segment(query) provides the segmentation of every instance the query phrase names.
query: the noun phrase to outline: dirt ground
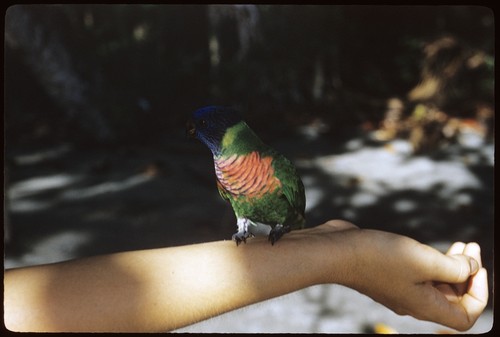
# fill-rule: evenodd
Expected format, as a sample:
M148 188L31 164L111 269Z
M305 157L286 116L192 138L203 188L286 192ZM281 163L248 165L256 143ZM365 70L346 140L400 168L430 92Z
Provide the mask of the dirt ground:
M230 238L235 229L235 219L229 206L219 196L215 186L212 160L209 152L201 144L188 141L180 134L171 137L154 147L100 148L78 148L68 144L41 145L7 151L5 268L54 262L87 256L130 250L179 245ZM493 186L494 144L478 140L465 141L438 149L426 155L413 155L411 145L403 140L376 142L367 135L357 133L339 142L325 137L297 137L277 140L271 144L295 163L304 181L307 201L307 226L313 226L337 218L349 220L361 227L384 230L406 235L444 251L455 241L477 241L482 247L484 265L488 269L491 284L493 272ZM378 323L386 324L399 332L427 332L448 331L443 327L397 315L367 297L349 289L335 285L313 287L276 299L252 306L179 330L193 332L368 332ZM491 328L493 317L491 305L470 332L485 332Z

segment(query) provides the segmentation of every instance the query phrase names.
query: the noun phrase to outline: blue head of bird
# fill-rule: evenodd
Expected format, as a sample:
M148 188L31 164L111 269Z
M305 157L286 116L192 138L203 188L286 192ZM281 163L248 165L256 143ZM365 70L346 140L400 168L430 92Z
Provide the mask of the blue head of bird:
M207 106L194 111L191 118L187 123L187 130L188 136L198 139L208 147L214 155L217 155L220 151L222 139L227 129L241 121L241 117L237 111L229 107L219 106Z

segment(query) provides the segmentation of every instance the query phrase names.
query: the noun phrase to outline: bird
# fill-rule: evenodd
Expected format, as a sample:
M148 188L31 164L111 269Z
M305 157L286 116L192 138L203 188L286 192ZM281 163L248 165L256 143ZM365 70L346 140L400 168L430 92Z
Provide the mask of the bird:
M226 106L210 105L195 110L186 125L186 130L189 137L197 139L206 145L212 151L216 180L216 185L221 197L230 203L237 220L237 231L232 237L237 246L242 242L246 243L247 238L257 236L266 236L273 246L284 234L294 229L304 228L305 222L305 191L303 183L294 165L284 156L263 142L242 118L239 112L233 108Z

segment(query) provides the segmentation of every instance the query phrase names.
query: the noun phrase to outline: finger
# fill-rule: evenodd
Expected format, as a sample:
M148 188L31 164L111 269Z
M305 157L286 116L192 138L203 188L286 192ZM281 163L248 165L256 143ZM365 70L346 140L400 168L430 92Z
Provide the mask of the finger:
M470 275L476 273L479 268L479 263L475 259L465 255L442 255L435 261L436 265L432 270L433 275L431 275L432 280L437 281L451 283L461 283L467 281Z
M447 255L456 254L462 254L466 256L473 258L475 262L471 261L471 266L470 275L474 275L481 267L481 262L480 249L479 245L475 243L471 243L465 244L461 242L455 242L450 248L447 253ZM464 282L451 284L447 283L443 285L435 285L446 297L449 301L453 302L457 302L461 299L462 295L466 293L469 286L469 282L465 281Z
M459 294L457 289L451 285L447 283L437 283L433 285L435 286L434 287L442 293L449 302L455 303L459 303L461 298L461 295L464 293L460 294Z
M482 268L471 279L471 284L468 292L464 295L459 303L454 305L464 311L466 315L466 319L464 319L462 325L457 326L456 329L461 330L465 330L472 327L487 305L488 299L488 293L487 274L486 269Z
M466 243L460 242L455 242L450 247L447 252L446 255L456 255L461 254L469 256L475 259L478 263L480 268L482 267L481 254L480 246L476 243L475 242L464 244Z
M463 254L463 252L466 246L466 244L462 242L456 242L451 245L446 254L447 255L454 255Z
M429 306L420 318L433 321L461 331L464 331L471 328L484 310L488 301L488 294L487 275L486 271L483 267L475 275L471 277L471 286L468 293L463 296L458 300L449 301L448 297L435 294L436 289L432 287L426 287L426 292L421 293L421 299L426 297L434 299L433 305Z
M473 242L474 243L468 243L465 247L463 251L463 254L471 257L478 262L479 268L482 268L481 251L480 247L477 243Z
M488 286L487 273L486 269L482 268L471 278L469 289L467 293L462 297L461 304L465 309L468 314L469 318L474 318L474 322L482 312L486 306L488 301Z

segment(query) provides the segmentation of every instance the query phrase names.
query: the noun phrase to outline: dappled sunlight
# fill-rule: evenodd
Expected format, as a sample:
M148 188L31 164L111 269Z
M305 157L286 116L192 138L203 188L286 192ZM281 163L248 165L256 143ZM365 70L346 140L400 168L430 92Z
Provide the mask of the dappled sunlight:
M468 145L459 143L442 147L425 154L414 154L409 140L395 139L391 141L374 141L369 134L349 136L331 152L323 151L317 155L299 158L296 162L303 179L306 191L308 226L313 226L333 218L339 218L351 221L362 228L372 228L400 233L429 244L445 240L449 243L456 241L479 241L483 246L487 263L491 263L492 253L492 242L484 237L484 233L490 231L493 225L493 203L491 197L493 189L494 144L483 140L482 144L472 148ZM306 145L314 149L315 143Z
M465 163L455 160L449 160L435 161L425 156L410 156L406 149L404 140L392 141L388 145L371 148L363 148L337 155L323 156L315 159L316 166L333 178L342 176L355 178L359 181L358 188L361 193L367 193L377 196L382 196L394 192L408 189L418 191L430 191L437 186L441 186L440 191L440 196L447 198L451 197L459 190L468 188L473 189L482 189L481 183L475 175L471 173ZM376 202L370 197L363 197L356 193L351 201L356 205ZM397 148L403 148L402 152Z
M16 221L17 240L27 243L6 255L6 266L13 267L60 261L103 253L215 240L229 239L235 228L231 210L220 198L216 190L212 164L201 160L199 152L186 150L182 155L165 154L161 147L122 154L98 149L92 153L83 151L59 158L59 162L72 162L76 156L83 166L50 166L50 173L14 181L9 185L10 211ZM375 142L367 135L356 135L345 139L333 149L327 134L314 139L309 136L283 139L283 146L288 157L296 164L305 186L307 227L334 218L344 218L363 228L375 228L404 234L444 251L455 240L467 241L481 239L490 225L488 197L492 187L487 184L489 171L474 171L478 167L493 168L494 146L490 142L474 148L458 145L444 148L434 155L414 155L410 143L400 139L384 142ZM340 301L335 289L324 286L325 301L306 301L300 293L253 306L179 331L227 331L227 321L238 315L262 320L262 324L241 327L242 332L251 329L280 332L287 331L355 331L361 318L356 318L346 301L373 307L374 316L364 321L370 324L389 317L396 322L401 322L400 318L363 296L341 289L346 299ZM286 325L277 312L309 313L300 323ZM242 256L234 261L234 272L244 274L249 261ZM407 330L399 323L391 323L403 331L415 331L423 323L408 319ZM491 263L489 241L483 241L485 263ZM186 149L184 139L170 145ZM48 172L46 162L39 162L37 167L46 168L40 172ZM304 305L300 310L294 305L299 302ZM170 169L174 161L178 168ZM435 326L429 325L430 332Z
M305 190L306 201L306 206L305 210L308 212L316 207L324 196L324 193L321 188L314 186L317 184L313 183L317 180L313 176L305 175L301 177L301 178L305 186L309 186Z
M5 55L5 261L7 267L39 264L93 255L231 239L236 223L234 212L217 192L213 162L205 148L184 138L184 123L189 113L198 106L216 104L235 106L262 140L293 161L304 183L306 198L306 228L334 219L345 219L359 226L402 234L444 250L454 241L476 241L481 245L485 267L493 269L494 187L494 15L486 6L445 6L441 7L225 5L162 6L137 4L122 6L95 5L13 6L6 12ZM394 316L343 288L317 287L298 295L235 312L222 319L214 331L305 332L357 332L363 324L405 322L407 317ZM244 273L249 260L234 259L235 273ZM110 265L122 270L122 276L137 281L137 275L130 275L118 260ZM428 331L416 322L409 328L395 327L400 332ZM56 273L48 298L58 293ZM183 331L212 331L204 325ZM143 296L142 289L130 299Z
M86 199L96 197L104 194L120 192L142 184L152 179L152 176L140 173L131 176L119 181L108 181L85 187L71 187L76 183L84 180L84 177L79 175L58 174L49 176L32 178L14 184L8 189L9 203L9 209L13 212L22 212L39 211L53 206L63 201L72 201ZM56 189L61 191L54 196L45 200L29 199L29 197L37 197L37 195Z
M31 212L35 212L44 210L53 207L56 203L52 201L47 201L25 200L13 200L9 202L9 211L14 213Z
M11 200L15 200L47 191L47 190L64 188L81 180L83 176L72 175L61 173L60 174L38 177L31 178L12 184L9 188L8 192L8 196Z
M91 234L84 230L67 230L45 238L33 244L30 251L19 257L8 257L4 260L5 268L14 268L29 265L34 265L58 262L67 260L79 257L78 251L79 247L90 242L93 238Z
M397 200L394 204L394 210L401 213L414 211L418 206L416 202L412 200L404 199L399 199L401 200Z
M119 192L136 186L146 182L154 178L148 175L141 174L137 174L129 177L120 181L105 182L88 187L81 188L77 189L73 189L62 193L61 198L64 200L75 200L95 197L103 194Z
M33 152L26 154L21 154L14 156L13 161L18 165L30 165L39 164L45 161L59 158L64 155L71 151L72 146L68 144L62 144L51 148Z

